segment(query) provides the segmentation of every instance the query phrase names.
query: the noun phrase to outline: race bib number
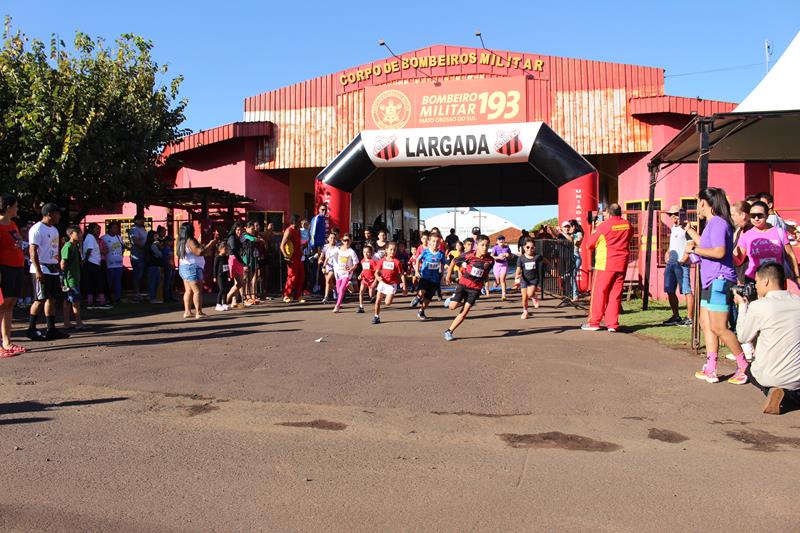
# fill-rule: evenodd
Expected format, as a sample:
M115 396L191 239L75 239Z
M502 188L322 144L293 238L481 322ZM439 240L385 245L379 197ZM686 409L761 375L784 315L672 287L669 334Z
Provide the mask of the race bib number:
M346 265L348 262L349 258L346 256L339 256L339 264L342 265Z
M484 274L484 268L479 267L475 266L472 266L470 270L470 275L474 277L482 277Z
M525 270L533 270L535 267L535 263L531 262L532 263L525 263L524 266Z
M426 268L429 270L438 270L440 267L440 263L438 262L431 262L427 264Z
M384 261L383 264L383 269L386 270L394 270L395 267L394 262L390 261Z
M224 272L228 272L229 270L229 269L228 265L223 265L222 267L222 271Z
M367 261L365 261L361 263L362 265L362 269L365 270L371 270L371 263Z

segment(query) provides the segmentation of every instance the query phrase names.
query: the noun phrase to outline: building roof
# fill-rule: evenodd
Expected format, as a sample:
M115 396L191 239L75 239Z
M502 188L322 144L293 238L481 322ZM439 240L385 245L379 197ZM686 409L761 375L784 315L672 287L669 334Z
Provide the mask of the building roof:
M514 226L510 226L489 235L490 243L494 243L499 236L504 236L507 244L517 244L522 235L522 230L519 228Z
M692 98L675 96L661 95L659 96L635 97L630 99L630 110L632 115L640 115L662 113L668 113L686 115L710 115L720 113L730 112L736 107L735 103L697 98Z
M152 205L186 210L207 209L211 208L220 209L235 207L244 207L256 203L254 199L228 191L209 187L189 187L181 188L166 189L158 192L150 197L148 203Z
M787 111L800 110L800 92L797 87L800 83L800 31L793 40L773 67L755 88L734 111L739 112Z
M266 121L259 121L255 122L236 122L223 125L185 136L165 148L161 155L162 161L178 153L199 148L204 146L237 138L252 137L270 137L273 132L273 123Z

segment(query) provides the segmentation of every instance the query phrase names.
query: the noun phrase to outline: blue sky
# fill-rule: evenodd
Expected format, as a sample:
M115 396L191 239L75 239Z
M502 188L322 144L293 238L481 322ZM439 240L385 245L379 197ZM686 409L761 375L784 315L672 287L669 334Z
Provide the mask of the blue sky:
M69 41L75 30L110 39L129 31L154 40L157 61L169 64L173 73L185 75L182 94L190 99L186 125L195 131L242 119L244 97L386 56L376 41L384 38L397 53L434 44L479 45L474 30L481 29L487 46L491 48L665 67L667 94L740 101L764 75L764 38L773 41L776 60L800 28L800 1L757 2L740 0L648 2L595 1L549 2L507 1L500 4L475 1L332 2L328 1L279 2L259 0L136 2L29 0L4 0L0 5L1 13L13 16L15 25L30 35L47 40L52 32ZM526 227L555 214L555 207L494 208L493 212ZM719 69L730 69L700 74L681 75Z

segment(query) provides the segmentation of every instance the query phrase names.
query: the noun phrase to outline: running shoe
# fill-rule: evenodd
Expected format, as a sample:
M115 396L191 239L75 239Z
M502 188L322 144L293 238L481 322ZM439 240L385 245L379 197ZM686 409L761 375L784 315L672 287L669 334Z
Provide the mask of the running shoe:
M449 329L444 332L443 336L445 340L446 341L450 341L454 340L454 336L452 332Z
M35 329L29 329L26 331L26 335L30 340L37 341L42 341L47 340L45 335L42 331Z
M683 319L679 325L687 327L691 327L693 324L693 320L689 318L685 318L687 319Z
M538 309L540 305L540 304L539 300L534 298L533 301L533 305L535 309Z
M47 330L45 334L45 340L54 340L69 339L70 335L58 329L53 329L51 330Z
M321 302L324 305L326 305L330 303L331 302L327 299L329 298L323 298Z
M228 311L230 309L228 305L227 304L223 304L222 307L222 311Z
M608 327L607 330L609 333L613 333L617 332L617 328L612 327Z
M443 304L445 308L449 308L452 298L453 297L448 297L444 302Z
M356 312L359 314L363 314L365 311L363 307L364 306L359 306Z
M744 369L738 368L735 374L728 379L728 383L739 385L746 384L748 380L747 376Z
M215 311L222 311L224 310L222 304L216 304Z
M520 317L522 320L526 320L529 316L529 314L527 310L523 311Z
M681 316L672 316L672 317L662 323L663 326L674 326L683 325L683 320L679 317Z
M20 355L20 352L15 352L12 350L8 350L0 348L0 358L7 358L14 357Z
M707 381L709 383L716 383L720 381L715 370L713 371L706 371L706 365L704 365L702 370L695 373L695 377L698 379Z
M335 313L339 313L340 311L340 307L338 306L336 306L334 307L332 312Z
M422 321L429 321L430 319L431 318L427 317L424 311L419 311L417 314L418 318Z
M780 388L771 388L768 393L766 402L763 409L763 413L766 414L781 415L781 404L784 398L784 390Z
M588 324L584 324L582 325L581 326L581 330L588 331L599 331L601 328L599 326L595 326Z
M380 324L380 319L378 316L374 316L372 320L372 324L375 325Z
M411 309L412 308L416 308L419 305L420 301L420 300L419 296L415 296L412 300L410 304Z

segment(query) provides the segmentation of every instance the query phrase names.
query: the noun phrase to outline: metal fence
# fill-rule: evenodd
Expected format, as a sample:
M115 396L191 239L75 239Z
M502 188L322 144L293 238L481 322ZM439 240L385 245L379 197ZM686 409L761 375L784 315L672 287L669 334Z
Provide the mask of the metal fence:
M562 298L574 299L577 295L577 277L579 275L573 243L562 239L535 239L536 253L543 257L542 279L540 285L542 292Z

